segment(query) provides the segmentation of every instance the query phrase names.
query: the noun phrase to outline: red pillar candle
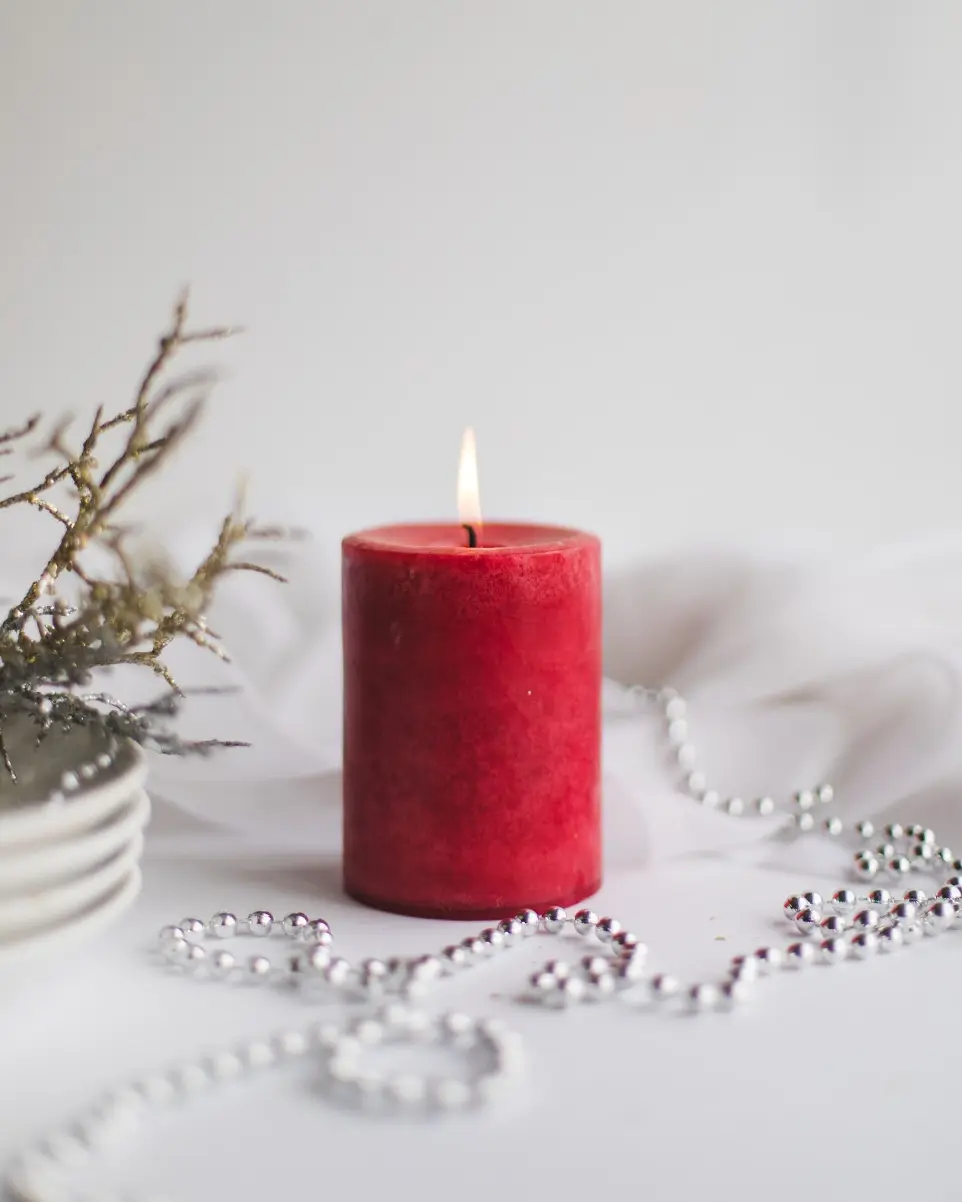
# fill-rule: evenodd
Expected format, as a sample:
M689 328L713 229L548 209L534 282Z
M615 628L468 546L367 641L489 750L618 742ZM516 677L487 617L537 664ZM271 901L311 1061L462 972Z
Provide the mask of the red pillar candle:
M597 890L601 875L600 802L600 543L593 536L568 529L535 525L485 524L477 547L470 547L465 529L453 524L392 526L353 535L343 541L344 753L344 884L350 895L374 907L413 915L469 919L509 916L526 906L570 905Z

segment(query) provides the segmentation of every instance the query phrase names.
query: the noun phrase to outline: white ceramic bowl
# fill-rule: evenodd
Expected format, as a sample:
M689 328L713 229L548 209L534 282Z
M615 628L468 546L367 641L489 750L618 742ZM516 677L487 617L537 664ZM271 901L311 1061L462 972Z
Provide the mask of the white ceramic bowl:
M6 990L12 983L3 973L10 965L19 968L22 961L46 956L52 966L56 961L56 957L63 949L95 935L116 921L135 901L141 889L141 875L139 867L135 867L105 894L68 920L40 930L35 930L0 945L0 989ZM19 970L15 977L20 980Z
M0 900L0 944L29 935L31 931L50 927L84 911L111 893L122 880L126 879L139 862L143 851L143 835L138 831L126 845L92 870L55 885L33 885L29 892Z
M150 815L150 802L146 792L138 790L129 801L89 830L58 839L0 849L0 900L36 887L52 885L93 868L128 844L135 834L146 826Z
M94 827L128 804L132 796L143 787L147 772L146 756L136 744L125 743L112 753L96 732L82 727L65 735L52 735L35 751L32 732L18 728L4 736L19 774L16 785L0 770L0 850L60 839ZM65 773L71 785L77 780L76 788L63 788Z
M128 801L91 828L58 839L0 848L0 905L7 898L53 885L92 869L129 844L132 838L145 827L150 815L149 798L143 790L137 790Z

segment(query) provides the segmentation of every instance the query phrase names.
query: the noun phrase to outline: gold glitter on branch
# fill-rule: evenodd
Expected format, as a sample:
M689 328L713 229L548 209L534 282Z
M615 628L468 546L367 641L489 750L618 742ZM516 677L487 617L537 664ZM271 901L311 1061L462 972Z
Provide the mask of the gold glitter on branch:
M42 571L0 621L0 760L12 780L17 778L2 735L6 722L28 718L36 724L39 740L58 727L99 725L108 736L132 738L169 755L236 745L213 740L194 742L182 740L165 727L183 695L162 659L163 652L175 638L184 638L226 660L227 654L204 618L218 581L232 571L256 572L281 581L279 574L249 557L234 558L239 548L260 540L284 538L286 530L259 526L236 511L223 519L215 544L185 582L155 564L140 568L126 545L127 533L118 519L129 500L145 481L157 474L195 427L215 377L208 369L170 378L169 370L183 347L225 339L238 331L229 327L189 330L186 292L180 300L128 407L108 417L98 408L78 451L69 444L70 419L56 423L39 452L55 455L57 463L34 485L0 499L0 510L25 504L54 519L62 532ZM129 664L149 669L169 686L169 695L147 706L127 707L104 693L82 692L96 671ZM0 456L9 456L39 428L39 415L0 435ZM95 548L107 552L108 573L88 565L86 553ZM68 578L74 585L68 605L57 592Z

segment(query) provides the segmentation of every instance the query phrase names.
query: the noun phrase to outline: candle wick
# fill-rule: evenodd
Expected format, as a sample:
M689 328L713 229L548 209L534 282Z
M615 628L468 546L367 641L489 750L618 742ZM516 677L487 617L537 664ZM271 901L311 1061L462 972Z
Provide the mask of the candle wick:
M469 548L476 548L478 544L476 531L474 527L468 523L464 523L462 528L466 531L468 538L468 544Z

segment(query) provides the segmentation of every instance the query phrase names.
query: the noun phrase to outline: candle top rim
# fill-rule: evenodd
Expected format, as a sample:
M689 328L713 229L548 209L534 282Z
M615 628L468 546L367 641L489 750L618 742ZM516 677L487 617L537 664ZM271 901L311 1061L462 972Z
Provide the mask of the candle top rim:
M482 545L472 548L457 540L464 536L464 526L456 522L426 522L396 523L367 529L345 536L342 542L343 547L368 548L386 553L435 555L439 554L493 556L523 552L533 554L554 552L599 542L596 535L570 527L530 522L486 521L480 527L481 538L486 542L490 539L494 545ZM450 543L435 541L443 535L452 537Z

